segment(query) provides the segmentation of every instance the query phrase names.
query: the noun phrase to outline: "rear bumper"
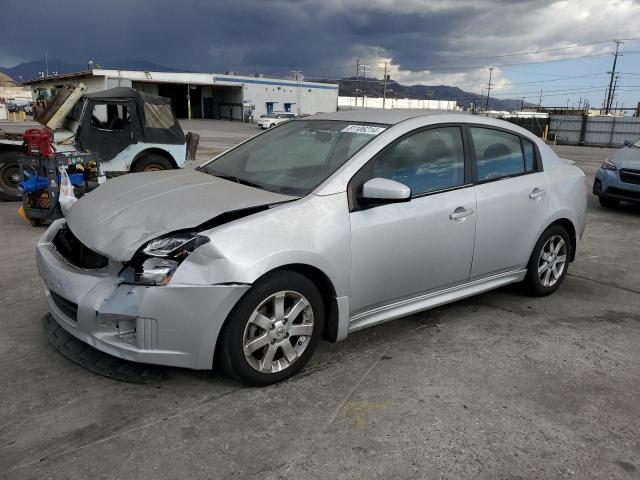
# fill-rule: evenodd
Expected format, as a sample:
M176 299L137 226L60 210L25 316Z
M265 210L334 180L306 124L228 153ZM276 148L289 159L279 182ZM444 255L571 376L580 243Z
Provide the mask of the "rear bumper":
M593 188L593 195L600 196L609 197L632 202L640 202L640 185L622 182L617 171L611 171L600 168L596 173Z
M50 227L37 244L37 264L51 313L59 324L72 335L101 351L131 361L197 369L211 369L217 337L229 312L249 287L245 285L169 285L162 287L153 287L124 284L118 273L120 266L116 265L100 270L84 270L71 265L59 255L51 241L65 220L58 220Z

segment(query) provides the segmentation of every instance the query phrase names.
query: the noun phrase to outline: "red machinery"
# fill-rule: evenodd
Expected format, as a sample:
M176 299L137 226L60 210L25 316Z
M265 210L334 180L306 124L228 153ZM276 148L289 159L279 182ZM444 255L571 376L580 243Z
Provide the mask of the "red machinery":
M29 129L24 132L23 136L27 155L35 156L39 156L43 158L55 158L55 148L53 145L53 136L50 131L43 129Z

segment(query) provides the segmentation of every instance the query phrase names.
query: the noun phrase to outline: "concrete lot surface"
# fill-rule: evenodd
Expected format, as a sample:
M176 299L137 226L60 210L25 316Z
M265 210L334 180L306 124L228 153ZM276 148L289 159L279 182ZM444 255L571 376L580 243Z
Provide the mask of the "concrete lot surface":
M606 211L590 195L588 229L565 283L553 297L531 298L510 287L353 334L341 344L322 343L308 366L292 380L263 389L245 388L219 373L169 370L165 381L150 385L123 383L96 375L67 360L48 343L39 321L47 311L35 266L34 245L42 230L28 226L16 215L17 203L0 203L1 265L0 312L0 478L15 479L336 478L496 479L573 478L640 479L640 207L627 206ZM217 125L193 122L210 154L257 131L252 127L225 123L227 130L207 131ZM576 160L592 182L595 169L610 150L556 146L562 156Z

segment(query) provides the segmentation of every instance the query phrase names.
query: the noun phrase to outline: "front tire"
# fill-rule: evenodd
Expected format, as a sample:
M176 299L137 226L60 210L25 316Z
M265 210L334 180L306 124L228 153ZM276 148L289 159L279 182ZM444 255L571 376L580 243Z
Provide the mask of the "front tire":
M22 199L17 188L20 181L20 166L18 158L18 152L9 151L7 152L0 153L0 200L7 201L18 201Z
M282 381L292 376L302 368L311 357L319 342L322 334L325 314L322 298L316 286L307 278L300 274L290 271L279 271L267 275L256 283L243 297L230 314L224 327L218 344L220 351L220 364L227 374L249 385L262 386Z
M598 197L598 198L601 205L606 208L614 208L618 206L620 202L619 200L614 198L603 196L602 195Z
M527 267L527 272L524 283L529 294L536 296L548 296L557 290L565 278L571 256L571 244L569 235L566 229L559 225L552 225L543 232L535 246Z
M166 158L160 155L154 154L148 154L143 157L135 162L131 170L133 172L147 172L154 171L169 170L174 168L170 161Z

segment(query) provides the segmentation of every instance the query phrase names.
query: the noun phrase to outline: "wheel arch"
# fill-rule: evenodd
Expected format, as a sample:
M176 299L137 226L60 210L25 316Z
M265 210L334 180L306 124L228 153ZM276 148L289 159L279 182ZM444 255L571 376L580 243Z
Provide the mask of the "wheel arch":
M338 310L338 305L336 299L336 290L330 278L323 271L316 267L308 264L298 263L287 264L270 271L269 274L275 271L288 270L293 271L302 275L309 279L318 289L322 297L326 314L324 329L322 337L335 343L338 335L338 321L339 317Z
M563 217L555 220L544 229L548 228L553 225L559 225L563 227L568 232L570 240L570 256L569 261L573 262L575 258L577 245L576 230L575 226L571 220Z
M317 267L309 264L301 263L290 263L281 265L264 272L251 283L254 284L266 276L281 271L292 271L304 276L312 282L318 289L323 300L323 303L326 313L325 323L322 337L332 342L337 342L339 322L339 317L338 304L336 300L336 290L333 283L326 273ZM219 347L218 343L222 337L221 333L227 324L233 310L231 310L227 316L221 328L216 342L215 351L219 352ZM241 298L236 305L243 301Z
M135 167L136 163L146 156L151 154L160 156L168 160L175 169L179 168L176 161L173 156L168 151L161 148L155 147L151 147L141 151L137 153L130 165L130 171L133 172Z

